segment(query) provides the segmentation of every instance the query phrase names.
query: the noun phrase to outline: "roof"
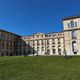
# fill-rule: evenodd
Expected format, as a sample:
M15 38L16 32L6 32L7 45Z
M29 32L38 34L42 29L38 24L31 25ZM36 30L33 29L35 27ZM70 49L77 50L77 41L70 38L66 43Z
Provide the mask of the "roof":
M45 34L41 32L37 32L31 35L43 34Z
M63 20L67 20L71 19L80 18L80 15L75 15L73 16L63 17L62 21Z
M58 31L60 32L55 32L45 33L48 34L54 34L57 33L55 34L59 33L63 33L63 31Z
M21 36L11 32L1 29L0 30L1 31L6 32L17 36L21 37Z

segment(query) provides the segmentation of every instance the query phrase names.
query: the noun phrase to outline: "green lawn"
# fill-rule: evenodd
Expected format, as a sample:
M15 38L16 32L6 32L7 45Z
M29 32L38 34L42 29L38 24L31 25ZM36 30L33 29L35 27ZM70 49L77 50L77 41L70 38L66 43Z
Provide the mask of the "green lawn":
M53 56L46 56L40 57L42 56L37 56L35 57L0 57L0 80L80 80L80 57L76 57L78 56L70 58L69 58Z

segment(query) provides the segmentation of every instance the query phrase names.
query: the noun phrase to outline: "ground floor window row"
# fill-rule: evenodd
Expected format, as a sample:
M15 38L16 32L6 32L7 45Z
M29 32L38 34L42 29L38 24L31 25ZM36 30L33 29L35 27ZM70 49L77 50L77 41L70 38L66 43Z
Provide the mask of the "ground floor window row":
M49 49L46 49L46 50L42 48L41 50L39 49L36 50L34 49L31 50L31 49L20 51L19 52L20 54L24 53L29 54L36 54L40 53L49 54L53 53L54 54L59 53L61 55L63 52L63 50L59 48L60 49L51 49L53 50Z

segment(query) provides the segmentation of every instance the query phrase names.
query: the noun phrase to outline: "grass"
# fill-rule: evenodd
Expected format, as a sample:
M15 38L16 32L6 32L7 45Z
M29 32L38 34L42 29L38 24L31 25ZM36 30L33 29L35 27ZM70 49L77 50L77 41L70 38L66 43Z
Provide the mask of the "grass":
M57 56L59 57L54 56L56 57L52 56L46 56L40 57L42 56L38 56L34 57L0 57L0 80L80 80L80 57L76 57L78 56L70 58L61 57Z

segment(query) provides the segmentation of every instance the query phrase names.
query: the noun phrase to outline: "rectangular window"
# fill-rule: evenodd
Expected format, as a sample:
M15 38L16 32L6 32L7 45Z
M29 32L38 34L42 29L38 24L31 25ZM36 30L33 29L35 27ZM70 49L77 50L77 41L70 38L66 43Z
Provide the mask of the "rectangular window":
M62 49L58 48L58 52L61 56L61 50Z
M42 39L41 44L44 45L44 40L43 41Z
M54 38L54 33L53 36Z
M72 31L71 34L72 35L72 39L76 39L77 38L76 33L75 31Z
M73 20L69 23L71 24L71 28L74 28L74 21Z
M37 47L37 51L39 51L39 47Z
M39 45L39 40L37 40L37 45Z
M59 34L58 35L59 37Z
M68 28L70 28L70 24L68 22Z
M44 47L42 47L41 50L44 51Z
M34 39L34 36L33 37Z
M33 47L35 44L33 40L33 42Z
M37 38L39 38L39 35L37 35Z
M58 44L61 44L60 39L58 39Z
M47 44L49 44L49 40L47 40Z
M48 37L51 37L51 35L48 35Z
M55 40L53 38L52 40L52 44L55 44Z
M75 22L75 27L77 27L77 22Z
M53 50L53 54L55 54L56 50L54 48Z

